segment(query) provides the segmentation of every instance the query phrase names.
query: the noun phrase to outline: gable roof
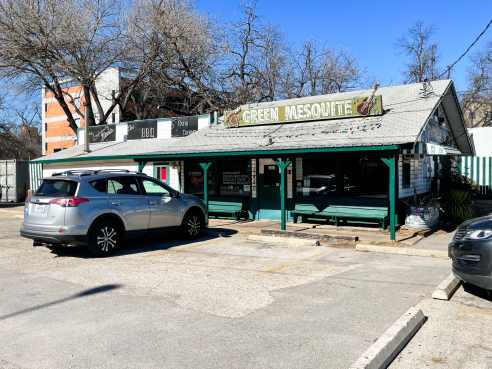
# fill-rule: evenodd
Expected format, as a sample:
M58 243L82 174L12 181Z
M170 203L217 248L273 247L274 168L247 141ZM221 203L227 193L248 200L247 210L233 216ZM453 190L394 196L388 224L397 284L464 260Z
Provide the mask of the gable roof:
M421 133L435 110L442 103L459 149L464 153L473 152L463 121L452 80L439 80L430 82L432 88L428 94L422 94L422 83L394 86L382 87L377 90L377 94L382 96L384 114L379 116L357 117L315 121L229 128L221 124L202 129L184 138L132 141L91 145L91 153L84 154L80 146L53 154L37 160L47 161L72 158L77 161L83 157L137 155L166 155L219 153L282 150L365 147L411 144L417 143ZM304 104L322 99L331 100L338 100L371 95L372 89L319 96L307 97L289 100L290 104ZM252 104L247 106L266 108L280 105L282 101L257 104Z

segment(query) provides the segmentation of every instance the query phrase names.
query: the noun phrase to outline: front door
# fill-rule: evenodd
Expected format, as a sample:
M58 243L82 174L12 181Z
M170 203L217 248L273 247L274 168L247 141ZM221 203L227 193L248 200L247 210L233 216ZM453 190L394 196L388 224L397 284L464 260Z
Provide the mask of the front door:
M280 176L279 169L276 164L272 161L268 161L267 163L262 163L262 168L260 168L260 205L262 213L268 216L269 213L277 212L280 208Z

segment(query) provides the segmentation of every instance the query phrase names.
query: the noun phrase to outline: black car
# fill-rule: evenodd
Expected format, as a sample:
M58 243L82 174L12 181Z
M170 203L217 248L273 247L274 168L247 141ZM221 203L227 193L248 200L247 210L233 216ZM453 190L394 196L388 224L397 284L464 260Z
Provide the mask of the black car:
M492 216L488 216L470 220L465 222L458 228L448 249L449 256L452 260L452 266L454 275L462 281L488 290L492 290Z

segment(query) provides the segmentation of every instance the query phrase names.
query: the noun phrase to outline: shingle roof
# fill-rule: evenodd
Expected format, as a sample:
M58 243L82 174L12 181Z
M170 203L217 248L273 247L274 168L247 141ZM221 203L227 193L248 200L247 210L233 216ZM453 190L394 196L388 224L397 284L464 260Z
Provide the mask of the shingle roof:
M196 153L283 149L367 146L413 143L417 141L421 131L443 95L449 92L452 82L448 80L432 81L432 92L425 97L422 93L422 83L415 84L381 87L376 93L382 95L384 114L379 116L348 118L309 122L228 128L221 124L200 130L184 138L176 139L158 139L99 144L91 145L91 153L84 155L80 146L45 157L40 160L47 160L85 156L127 155ZM370 95L373 90L361 90L322 96L328 100L337 100ZM290 100L291 103L301 104L320 100L320 95ZM271 102L248 106L271 107L281 102Z

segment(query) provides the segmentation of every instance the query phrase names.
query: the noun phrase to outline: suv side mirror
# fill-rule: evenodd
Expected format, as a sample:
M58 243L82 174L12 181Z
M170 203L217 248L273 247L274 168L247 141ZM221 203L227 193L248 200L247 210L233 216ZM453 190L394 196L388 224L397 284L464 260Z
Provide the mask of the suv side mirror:
M180 193L177 191L172 191L171 193L170 191L170 196L173 198L178 198L180 197Z

